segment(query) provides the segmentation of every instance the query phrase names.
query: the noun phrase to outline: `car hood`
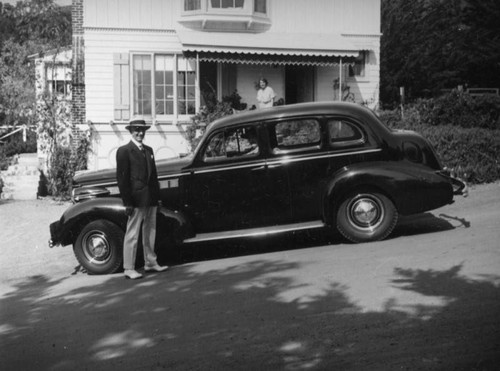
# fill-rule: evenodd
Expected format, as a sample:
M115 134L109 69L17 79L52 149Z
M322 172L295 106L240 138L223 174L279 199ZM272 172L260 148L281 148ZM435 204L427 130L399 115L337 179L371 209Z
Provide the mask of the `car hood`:
M116 184L116 168L111 168L95 171L87 170L76 173L73 179L73 185L76 186L103 185L107 185ZM191 156L185 156L187 157L159 160L156 162L157 170L159 177L167 176L171 174L177 174L182 171L190 164L192 160Z

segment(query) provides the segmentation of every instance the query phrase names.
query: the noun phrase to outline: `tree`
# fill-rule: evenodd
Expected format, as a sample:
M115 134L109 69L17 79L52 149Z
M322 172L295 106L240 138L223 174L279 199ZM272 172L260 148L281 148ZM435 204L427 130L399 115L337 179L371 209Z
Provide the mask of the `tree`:
M19 2L14 6L0 4L0 67L0 124L15 126L23 124L28 124L33 120L35 108L35 77L32 62L29 56L41 53L48 50L71 44L71 16L68 10L64 10L54 4L53 0L32 0Z
M405 0L382 0L381 78L381 100L386 105L398 101L399 87L405 86L408 98L413 99L438 93L443 89L455 88L459 85L482 87L498 87L500 83L500 42L500 34L497 20L500 16L500 2L493 0L482 1L478 0L449 1L441 0L418 0L410 2Z

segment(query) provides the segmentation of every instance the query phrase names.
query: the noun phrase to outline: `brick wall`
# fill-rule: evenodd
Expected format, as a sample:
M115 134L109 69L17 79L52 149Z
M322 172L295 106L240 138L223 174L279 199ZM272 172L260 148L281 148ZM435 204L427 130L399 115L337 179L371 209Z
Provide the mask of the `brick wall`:
M72 123L74 127L77 125L85 124L86 119L85 96L85 75L84 42L83 19L83 0L72 0L72 49L73 53L72 70Z

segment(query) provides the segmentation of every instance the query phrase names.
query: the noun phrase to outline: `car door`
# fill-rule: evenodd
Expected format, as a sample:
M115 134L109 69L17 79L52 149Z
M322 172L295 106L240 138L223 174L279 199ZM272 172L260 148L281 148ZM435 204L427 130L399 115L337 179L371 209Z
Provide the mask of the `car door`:
M287 213L286 209L287 205L277 204L273 196L276 191L269 191L279 185L273 184L268 176L264 152L257 125L252 124L218 130L207 137L198 154L187 180L186 211L190 214L196 233L207 233L221 231L229 231L266 226L276 222L277 213Z
M271 151L268 161L269 168L283 173L287 180L290 191L290 204L291 212L288 223L308 222L321 219L321 212L322 192L328 172L329 159L324 156L322 127L318 117L298 117L293 119L280 120L269 126L269 136L271 140Z

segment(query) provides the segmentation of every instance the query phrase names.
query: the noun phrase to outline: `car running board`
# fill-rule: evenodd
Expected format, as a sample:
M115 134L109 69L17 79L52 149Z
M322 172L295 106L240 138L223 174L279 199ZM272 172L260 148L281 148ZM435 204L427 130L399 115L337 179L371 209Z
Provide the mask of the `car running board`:
M265 236L278 233L326 227L322 221L312 221L310 222L298 223L283 225L268 227L264 227L221 232L205 233L199 234L194 237L184 240L184 243L191 243L217 240L235 238Z

